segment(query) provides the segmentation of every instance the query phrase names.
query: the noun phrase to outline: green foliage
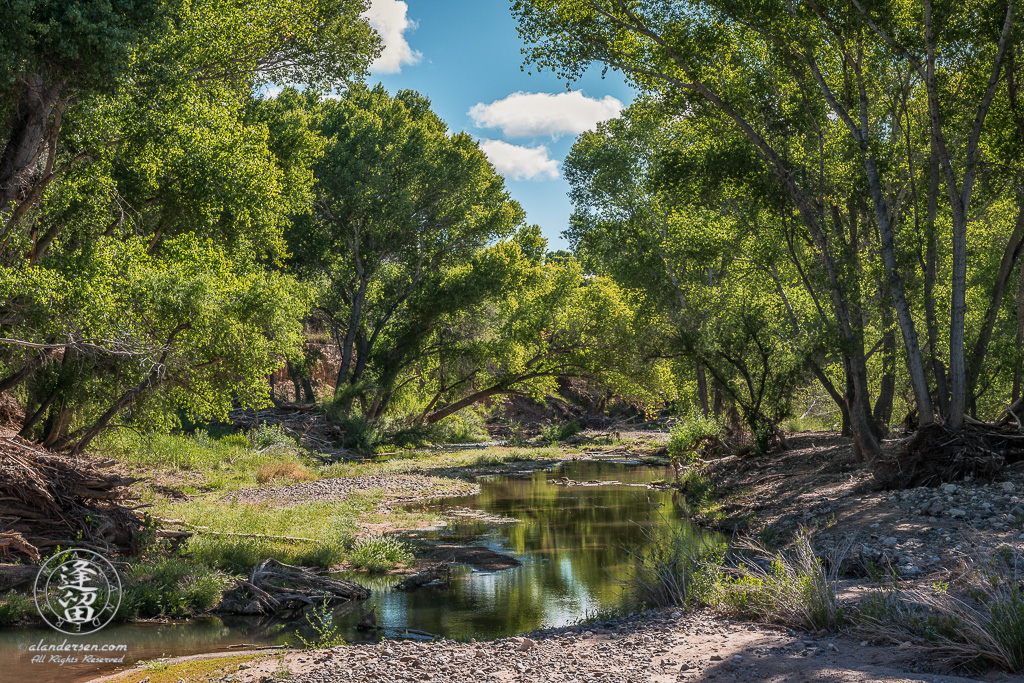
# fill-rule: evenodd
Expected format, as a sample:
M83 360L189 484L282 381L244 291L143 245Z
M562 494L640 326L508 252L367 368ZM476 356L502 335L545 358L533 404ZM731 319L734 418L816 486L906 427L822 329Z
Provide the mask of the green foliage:
M715 488L713 482L697 468L689 468L680 472L674 485L684 495L687 505L702 510L709 508L714 502L714 492Z
M34 603L30 597L12 590L6 593L0 600L0 627L6 627L15 625L29 615L35 611Z
M431 425L428 433L430 439L436 443L477 443L487 441L489 437L486 427L484 416L472 409L463 409L446 418Z
M629 577L625 581L625 587L637 604L649 607L662 607L675 606L687 609L710 604L717 592L722 573L721 565L725 557L725 545L701 536L688 526L645 531L646 543L641 549L628 549L630 568Z
M544 443L552 445L563 442L581 432L582 428L578 421L574 420L570 420L566 422L547 425L542 426L540 430L540 440Z
M278 424L273 424L263 423L246 433L246 437L254 449L261 450L271 448L277 446L294 449L297 445L296 440L287 434L282 426Z
M315 634L312 640L307 640L303 635L298 634L298 639L306 650L316 650L337 647L346 644L341 632L341 627L335 624L333 610L329 602L326 598L320 605L315 607L306 614L306 621Z
M794 627L816 630L822 629L835 630L847 618L836 593L839 567L842 563L842 552L825 563L816 554L807 534L800 534L789 550L770 555L762 547L752 546L748 549L754 556L746 556L741 559L738 575L723 584L722 600L726 606L741 613L768 619Z
M388 571L400 564L408 564L414 560L414 555L410 544L390 536L375 536L357 540L354 544L348 559L354 567L368 571L375 572Z
M685 418L671 429L667 447L670 457L675 461L683 463L691 463L703 453L706 442L719 440L724 433L724 427L714 416L706 415L692 407Z
M171 556L135 564L123 574L121 605L117 615L119 619L164 617L179 618L190 616L210 608L217 604L226 585L226 578L219 572L202 563L189 559Z

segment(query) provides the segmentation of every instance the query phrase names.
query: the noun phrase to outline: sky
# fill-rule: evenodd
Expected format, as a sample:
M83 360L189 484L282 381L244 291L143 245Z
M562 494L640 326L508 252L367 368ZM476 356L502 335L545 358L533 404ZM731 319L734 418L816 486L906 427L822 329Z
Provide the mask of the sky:
M371 67L370 84L382 83L392 94L403 89L413 89L430 98L433 108L453 132L464 130L476 138L494 166L505 178L509 194L527 210L526 222L539 224L552 250L567 247L560 234L567 226L572 207L567 196L569 187L561 175L561 164L579 133L594 128L598 122L615 117L636 96L619 75L609 72L604 79L596 67L568 89L554 74L523 67L522 45L507 0L373 0L366 17L382 38L385 49Z

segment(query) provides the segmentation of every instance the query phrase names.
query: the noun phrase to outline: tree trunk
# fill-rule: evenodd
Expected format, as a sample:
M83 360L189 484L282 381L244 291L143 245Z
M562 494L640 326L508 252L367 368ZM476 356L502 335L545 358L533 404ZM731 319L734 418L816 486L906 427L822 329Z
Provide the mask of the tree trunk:
M699 398L703 415L706 417L710 415L710 408L706 374L703 362L697 361L695 367Z
M1021 397L1022 373L1022 366L1024 366L1024 264L1020 269L1017 295L1016 299L1017 311L1017 324L1015 344L1016 354L1016 361L1014 365L1013 394L1012 397L1014 403Z
M51 114L63 87L63 83L47 86L40 74L30 74L24 79L20 98L17 105L7 144L0 158L0 211L5 211L10 203L22 195L30 184L29 179L31 168L41 154Z
M924 288L926 324L932 369L936 390L936 397L940 414L947 423L949 419L949 397L945 367L939 354L938 325L935 302L935 288L937 276L937 241L935 225L940 177L939 163L934 140L931 144L930 174L926 228L926 251Z

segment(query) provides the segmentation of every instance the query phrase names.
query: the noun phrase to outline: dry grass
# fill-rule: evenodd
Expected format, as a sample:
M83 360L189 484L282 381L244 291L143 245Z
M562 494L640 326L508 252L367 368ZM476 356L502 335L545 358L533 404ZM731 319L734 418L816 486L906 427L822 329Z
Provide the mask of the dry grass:
M294 482L303 482L312 480L316 478L302 465L298 463L289 461L266 464L258 468L255 475L256 480L261 486L269 483L281 481Z
M1009 557L985 562L964 563L960 577L951 585L935 584L928 588L904 588L897 583L881 588L863 601L860 606L861 627L875 635L886 637L896 642L911 640L934 653L952 665L993 665L1015 673L1024 672L1024 592L1018 567L1019 552L1013 550Z

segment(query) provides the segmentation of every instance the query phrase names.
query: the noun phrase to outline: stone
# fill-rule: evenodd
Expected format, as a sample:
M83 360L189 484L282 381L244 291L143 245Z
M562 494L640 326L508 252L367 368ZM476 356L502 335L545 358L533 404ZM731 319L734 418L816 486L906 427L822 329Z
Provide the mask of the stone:
M887 537L882 542L885 547L895 547L898 543L898 539L895 537Z
M961 518L965 517L967 513L963 509L955 508L951 508L948 513L949 516L955 518Z
M536 642L528 638L524 638L520 644L518 649L525 652L531 650L536 646Z
M723 657L717 654L714 654L710 656L710 661L723 661Z
M957 489L956 485L949 483L945 483L947 484L942 484L940 488L945 492L950 494L955 493Z
M1001 489L1005 492L1009 493L1015 491L1015 485L1011 482L1008 481L1001 484Z

